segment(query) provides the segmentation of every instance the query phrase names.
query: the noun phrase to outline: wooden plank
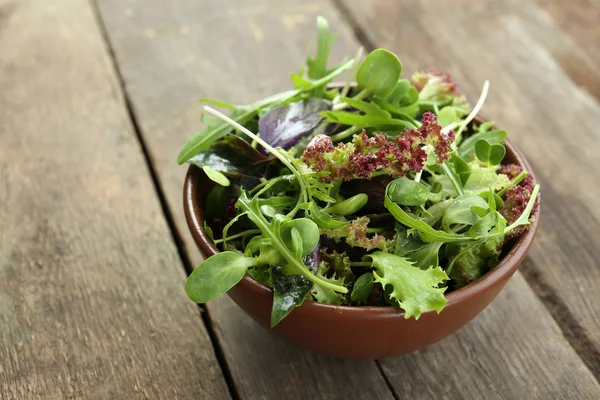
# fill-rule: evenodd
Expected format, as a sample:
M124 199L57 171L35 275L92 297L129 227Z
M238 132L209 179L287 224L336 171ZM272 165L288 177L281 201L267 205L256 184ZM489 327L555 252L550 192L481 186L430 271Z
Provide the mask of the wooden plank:
M600 72L597 67L600 62L600 27L597 23L600 19L600 3L594 0L571 0L568 4L560 0L535 0L533 7L529 7L527 3L522 4L521 9L527 22L534 22L526 25L528 29L542 26L539 38L549 50L573 81L600 100ZM555 34L547 35L548 29L542 29L549 26L553 28Z
M377 44L398 52L408 68L425 68L435 65L440 69L453 71L471 99L477 98L481 84L486 79L491 79L491 93L484 109L485 115L491 115L501 126L506 128L528 156L542 185L544 207L538 236L524 270L571 341L596 376L600 376L600 293L597 289L600 281L600 271L597 267L600 249L593 243L600 233L600 188L590 183L599 180L600 171L596 168L600 118L600 107L597 101L573 82L553 56L536 38L550 31L549 24L542 20L543 13L529 5L526 20L522 15L522 9L506 2L488 1L477 2L457 1L451 5L443 1L411 1L404 7L396 7L394 2L379 0L367 6L358 1L348 0L343 3L360 27L368 28ZM536 26L532 22L533 17L540 19ZM553 36L560 37L560 31L554 31Z
M125 109L120 88L89 3L72 0L41 1L1 0L0 5L0 161L0 388L1 399L226 398L230 396L196 306L188 302L183 291L184 273Z
M332 8L304 2L255 1L251 3L240 0L201 2L192 0L162 1L140 1L100 0L98 4L117 58L137 120L149 149L170 206L191 258L196 265L201 259L188 233L183 214L181 194L185 167L178 167L176 161L177 153L193 132L200 128L199 118L201 114L198 99L204 95L242 103L253 101L288 86L289 73L298 69L304 62L307 45L316 41L314 24L317 15L322 12L340 32L339 47L333 57L339 60L345 55L344 50L356 51L349 30L345 30ZM294 348L269 335L238 309L230 299L224 297L209 304L209 311L240 397L253 399L278 398L391 398L391 393L374 362L354 363L314 355Z
M470 324L454 335L441 342L414 354L382 361L383 369L399 397L410 399L536 399L597 399L600 394L600 388L590 372L562 337L558 326L540 307L537 299L521 276L516 276L490 307L485 310ZM538 317L532 312L532 307L541 313Z
M303 63L306 46L314 40L314 16L318 13L325 15L340 35L340 54L353 54L357 45L335 11L327 5L307 2L254 1L252 5L239 1L197 3L181 0L168 4L130 1L123 7L115 0L101 0L99 4L143 135L148 145L177 224L194 262L200 260L186 228L181 209L181 187L185 170L175 166L175 158L180 147L199 126L200 107L197 103L198 97L209 96L237 102L253 101L274 91L288 88L288 74ZM579 389L573 389L579 394L599 393L598 385L565 340L547 312L518 274L501 299L494 303L480 319L497 321L495 325L477 321L463 329L460 334L416 355L385 362L386 373L394 378L398 397L404 396L399 376L412 376L414 385L422 385L422 393L411 392L415 398L428 398L432 391L443 397L446 383L435 377L451 373L448 366L423 358L422 365L416 365L424 353L470 372L469 379L488 383L461 388L456 380L456 397L493 396L495 391L501 391L506 384L501 378L491 384L484 371L499 369L512 371L505 378L514 387L506 398L528 398L545 387L543 393L560 393L561 386L547 383L548 375L560 383L562 374L577 380ZM381 396L383 383L368 364L344 363L299 351L267 335L244 315L226 298L209 304L209 310L238 390L242 398L286 397L297 396L337 397L334 394L348 394L356 399L367 393L369 398ZM546 375L529 371L522 384L515 384L521 370L513 368L512 364L541 367L532 355L546 352L551 359L561 359L560 363ZM508 348L506 357L499 357L497 348L489 346L487 338L498 334L499 327L515 334L513 338L497 343ZM470 343L478 349L470 358L456 358L460 343ZM347 381L349 375L362 377L365 382ZM434 372L424 376L416 374L417 368ZM281 382L290 382L292 389L285 389Z

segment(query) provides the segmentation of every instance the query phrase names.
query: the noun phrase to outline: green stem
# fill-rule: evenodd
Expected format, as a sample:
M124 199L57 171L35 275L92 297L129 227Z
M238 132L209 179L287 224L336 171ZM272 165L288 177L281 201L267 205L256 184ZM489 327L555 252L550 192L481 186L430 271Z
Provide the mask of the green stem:
M276 177L269 180L261 180L261 182L250 190L249 189L249 193L253 193L261 188L266 185L273 181L277 182L281 180L288 179L294 175L284 175L282 176Z
M298 260L289 250L278 236L270 228L268 223L262 215L254 214L249 204L247 204L247 198L240 197L239 200L248 213L252 213L256 217L251 220L256 224L263 235L271 239L271 245L288 261L291 266L295 268L297 273L310 281L323 287L342 293L347 293L348 289L331 283L319 278L310 272L305 265Z
M464 195L464 192L462 187L451 170L450 169L446 162L443 162L441 166L443 171L447 175L456 191L460 196Z
M520 225L524 225L528 224L530 214L534 206L540 189L540 185L539 184L534 187L531 196L525 209L521 215L514 223L509 226L504 230L504 234L508 233Z
M528 171L523 171L512 180L510 185L506 187L496 194L500 197L504 195L511 188L517 185L528 175Z
M228 237L227 240L232 240L237 239L242 237L256 234L260 234L262 232L258 229L251 229ZM224 242L224 239L219 239L214 241L215 244L218 244Z
M385 231L387 229L383 228L367 228L366 233L380 233Z
M356 100L361 100L368 96L370 93L367 88L363 89L352 98ZM332 108L333 111L339 111L347 108L350 107L347 103L342 102L335 105Z
M350 88L350 84L352 80L352 77L354 77L359 64L359 61L362 57L363 51L364 53L364 49L361 45L358 50L354 59L354 64L350 73L346 81L345 85L340 94L340 97L345 97L348 93Z
M354 134L359 132L363 129L357 126L353 126L343 131L331 136L331 140L335 142L340 141L352 136Z
M482 92L479 99L477 103L465 120L464 120L456 133L455 138L453 145L460 143L461 135L463 131L468 125L476 116L482 108L487 96L489 88L489 81L485 80Z

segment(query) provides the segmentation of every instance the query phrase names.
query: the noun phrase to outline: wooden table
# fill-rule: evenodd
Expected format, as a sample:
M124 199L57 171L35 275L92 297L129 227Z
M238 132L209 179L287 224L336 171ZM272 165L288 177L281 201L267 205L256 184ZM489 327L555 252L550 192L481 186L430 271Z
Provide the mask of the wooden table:
M595 0L370 0L296 1L189 0L0 0L0 399L177 399L337 399L600 399L600 144L600 4ZM183 289L185 276L200 260L183 220L181 192L185 168L176 166L177 151L201 125L199 97L208 96L243 104L289 87L288 74L299 69L315 37L314 20L321 13L339 34L334 59L356 52L357 47L385 47L399 54L408 73L431 66L452 71L471 101L477 98L483 80L491 79L491 93L483 113L494 118L530 157L543 190L543 214L536 242L527 259L503 293L480 316L456 334L427 349L403 357L367 362L342 361L301 351L267 334L224 297L201 309L188 300Z

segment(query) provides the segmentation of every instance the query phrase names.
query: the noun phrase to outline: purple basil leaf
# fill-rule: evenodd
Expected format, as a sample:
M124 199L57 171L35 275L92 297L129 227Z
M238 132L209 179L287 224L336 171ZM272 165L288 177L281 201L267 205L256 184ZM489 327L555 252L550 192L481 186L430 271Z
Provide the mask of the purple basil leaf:
M330 109L331 103L326 100L318 98L309 98L309 99L296 102L274 108L269 111L259 119L259 127L260 137L273 147L280 147L284 149L288 149L295 145L304 137L311 134L323 119L319 113Z
M207 166L219 171L231 178L240 178L246 176L256 176L267 167L265 165L260 166L271 159L264 155L252 147L249 143L238 137L232 134L228 134L223 138L217 141L206 151L198 154L186 161L201 168Z

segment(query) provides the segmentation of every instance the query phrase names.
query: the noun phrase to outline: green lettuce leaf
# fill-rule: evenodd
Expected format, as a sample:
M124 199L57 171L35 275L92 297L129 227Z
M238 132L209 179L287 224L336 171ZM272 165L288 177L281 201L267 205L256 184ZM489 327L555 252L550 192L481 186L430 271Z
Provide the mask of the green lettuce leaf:
M445 306L447 301L443 294L447 288L441 288L437 286L449 279L445 272L439 267L422 270L414 266L412 262L403 257L380 251L367 255L372 259L375 270L373 274L376 282L381 283L384 288L388 285L393 287L389 295L392 299L398 300L401 308L405 310L405 319L412 317L418 319L423 312L434 310L439 313Z
M311 291L312 294L318 302L336 305L341 305L345 297L337 291L332 290L331 288L319 285L314 285ZM326 281L331 284L344 288L343 278L337 278L335 275L329 278L325 275L329 269L329 265L325 262L321 262L316 275L322 280Z

